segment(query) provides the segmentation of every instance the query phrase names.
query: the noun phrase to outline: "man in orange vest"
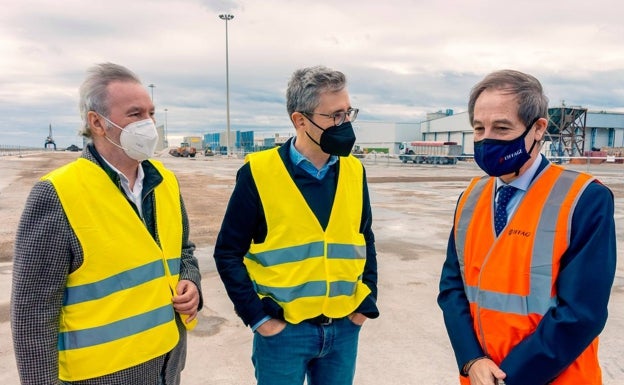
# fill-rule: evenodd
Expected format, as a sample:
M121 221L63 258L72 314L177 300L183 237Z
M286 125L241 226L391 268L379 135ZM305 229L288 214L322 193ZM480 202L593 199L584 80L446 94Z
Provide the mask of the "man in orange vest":
M474 155L477 165L489 175L473 180L459 199L441 277L438 300L458 365L461 384L482 385L603 384L598 359L598 336L606 323L608 302L616 267L616 248L613 193L589 174L572 171L550 163L539 151L539 143L545 135L548 124L548 100L539 81L530 75L511 70L490 73L472 89L469 102L469 118L474 131Z

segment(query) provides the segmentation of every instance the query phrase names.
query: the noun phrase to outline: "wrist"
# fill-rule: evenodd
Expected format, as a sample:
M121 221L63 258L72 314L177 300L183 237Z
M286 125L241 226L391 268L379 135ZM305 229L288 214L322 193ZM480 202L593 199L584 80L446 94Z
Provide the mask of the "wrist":
M461 372L462 375L467 376L469 375L470 368L474 365L473 364L482 359L484 359L489 358L486 356L482 356L473 359L469 361L462 367Z

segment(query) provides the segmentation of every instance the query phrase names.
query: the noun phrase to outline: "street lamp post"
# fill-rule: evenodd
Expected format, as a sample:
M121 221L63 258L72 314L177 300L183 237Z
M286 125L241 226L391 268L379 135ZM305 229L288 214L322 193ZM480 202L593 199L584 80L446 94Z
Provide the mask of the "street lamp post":
M164 147L167 148L168 148L167 128L167 113L168 109L166 108L164 109L165 115L164 133Z
M151 90L151 94L152 104L154 101L154 96L153 92L155 85L153 84L149 84L148 86Z
M226 151L228 158L230 155L230 119L229 96L229 72L228 37L228 21L233 19L235 15L229 14L220 14L219 17L220 19L225 20L225 31L226 53L226 105L227 127L226 134L227 138L226 143Z

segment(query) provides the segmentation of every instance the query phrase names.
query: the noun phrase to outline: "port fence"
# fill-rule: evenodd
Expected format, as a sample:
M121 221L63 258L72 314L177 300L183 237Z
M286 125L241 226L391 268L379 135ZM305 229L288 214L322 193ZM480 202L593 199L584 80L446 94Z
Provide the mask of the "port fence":
M54 149L49 149L38 147L34 147L14 145L4 145L0 144L0 156L21 156L29 154L50 151L54 151Z
M422 162L409 160L405 161L399 158L399 155L382 153L372 154L357 154L356 156L361 160L364 165L378 165L392 167L471 167L478 168L472 155L467 155L445 156L446 160L437 162ZM612 156L599 157L595 156L590 157L550 156L546 157L553 163L571 167L578 170L583 170L589 172L598 167L606 167L614 169L621 169L624 173L624 157Z

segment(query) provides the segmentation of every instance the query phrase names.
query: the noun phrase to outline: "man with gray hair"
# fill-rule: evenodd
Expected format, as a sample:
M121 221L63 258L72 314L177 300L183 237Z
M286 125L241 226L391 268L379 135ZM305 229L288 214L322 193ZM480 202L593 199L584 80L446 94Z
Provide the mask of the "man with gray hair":
M238 172L237 179L216 243L214 255L219 273L236 312L254 333L252 360L258 385L288 385L303 384L307 376L308 385L351 385L354 379L359 331L366 319L377 317L377 267L370 204L364 169L360 161L350 154L356 138L351 124L359 111L351 106L344 73L320 66L296 70L287 87L287 109L297 134L280 147L249 155L245 164Z
M598 336L606 323L608 302L615 273L616 249L613 193L589 174L573 171L550 163L538 150L548 128L548 100L539 81L534 76L513 70L500 70L488 75L472 89L468 105L470 122L474 130L474 160L487 175L473 179L458 201L441 277L438 300L458 365L461 385L547 385L602 385L598 356Z
M175 175L159 162L151 160L157 138L152 100L136 75L124 67L109 62L92 67L80 89L80 109L83 120L82 135L91 139L80 158L42 177L30 192L16 235L11 306L11 322L17 366L22 383L42 385L65 384L98 385L106 384L153 385L179 384L186 357L186 330L195 326L197 313L201 307L200 274L189 234L188 219Z

